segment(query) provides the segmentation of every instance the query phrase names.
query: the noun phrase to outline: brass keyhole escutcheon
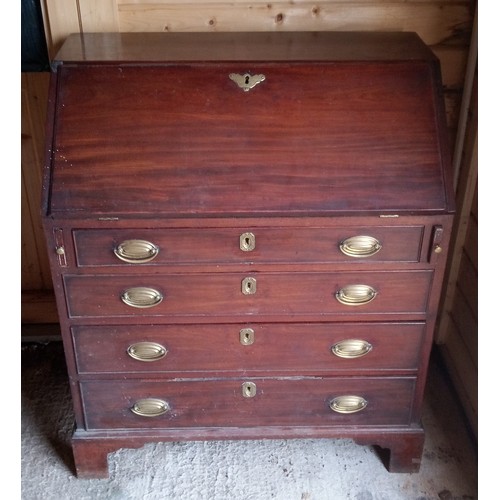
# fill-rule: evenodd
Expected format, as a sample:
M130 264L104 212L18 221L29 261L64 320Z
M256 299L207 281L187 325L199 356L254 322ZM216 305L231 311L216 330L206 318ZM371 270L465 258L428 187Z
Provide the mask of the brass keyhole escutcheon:
M245 92L247 92L252 89L257 85L265 80L265 75L262 74L252 75L248 73L243 74L231 73L229 76L230 79L235 82L237 86Z
M257 389L255 383L251 382L244 382L242 385L242 393L243 397L248 398L250 398L255 397Z
M247 346L253 344L255 340L255 333L253 329L251 328L244 328L240 330L240 343L245 346Z
M242 280L241 286L241 290L244 295L249 295L254 294L256 293L257 283L256 279L252 277L247 277Z
M250 232L245 232L240 235L240 249L243 251L247 252L252 251L255 249L256 243L256 239L254 234Z

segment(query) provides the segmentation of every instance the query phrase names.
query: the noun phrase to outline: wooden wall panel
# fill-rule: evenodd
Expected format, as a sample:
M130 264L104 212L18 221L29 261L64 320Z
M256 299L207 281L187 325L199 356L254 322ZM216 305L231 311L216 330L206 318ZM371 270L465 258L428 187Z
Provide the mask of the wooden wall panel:
M21 256L21 319L23 323L48 323L57 321L55 302L53 293L48 259L42 227L40 214L43 158L44 150L44 130L48 93L49 73L22 73L21 102Z
M119 29L117 3L113 0L79 0L81 21L81 30L84 32L108 32L123 31Z
M21 161L22 183L22 283L22 290L51 289L51 280L40 215L44 142L44 131L49 79L49 73L22 73L21 114Z
M47 41L47 47L50 59L54 58L55 54L68 34L81 32L81 26L79 10L79 0L41 0L42 12L43 16Z
M452 240L453 250L449 265L447 282L436 335L436 341L463 407L471 430L478 438L478 278L478 122L477 83L477 59L471 58L473 65L470 69L471 95L470 102L464 102L463 122L459 124L464 130L463 150L456 160L459 165L457 193L457 212Z
M347 31L368 30L372 31L381 30L417 31L428 45L432 45L454 37L458 26L465 25L470 17L470 7L465 2L407 2L381 1L347 2L343 1L315 2L308 1L278 2L261 1L223 2L133 2L126 0L118 0L118 12L120 31L224 31L327 30Z

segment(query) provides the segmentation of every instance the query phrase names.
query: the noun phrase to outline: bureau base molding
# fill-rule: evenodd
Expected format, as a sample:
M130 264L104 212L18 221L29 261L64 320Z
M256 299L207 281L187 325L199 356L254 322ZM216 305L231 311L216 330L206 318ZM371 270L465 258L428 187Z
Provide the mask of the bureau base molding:
M83 431L77 429L74 433L72 443L76 475L80 478L109 478L108 455L121 449L138 449L151 442L166 442L220 440L275 439L352 439L357 445L374 446L388 472L395 473L414 473L419 471L425 436L423 428L419 426L403 429L378 427L374 429L337 429L326 426L313 429L305 427L279 427L235 428L228 427L164 430L152 432L145 430L131 432L119 431Z

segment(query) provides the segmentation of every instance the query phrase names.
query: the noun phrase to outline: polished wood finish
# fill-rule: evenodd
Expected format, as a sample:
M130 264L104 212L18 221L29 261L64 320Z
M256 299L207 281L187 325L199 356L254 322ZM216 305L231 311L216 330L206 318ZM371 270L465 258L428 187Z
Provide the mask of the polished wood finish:
M68 214L86 211L107 216L142 214L154 209L158 216L300 215L379 212L446 211L449 194L439 166L443 148L435 117L433 67L430 63L390 61L392 72L379 62L357 64L350 61L318 66L322 70L315 79L309 77L316 69L311 63L293 64L252 63L252 72L266 76L266 81L250 92L243 92L228 78L231 73L246 73L246 63L159 66L135 64L85 66L62 64L57 69L60 90L56 114L57 132L53 145L52 169L53 183L48 209L53 214ZM137 178L151 179L147 195L137 186ZM197 183L194 179L208 177L211 182ZM398 92L387 93L391 86L397 86ZM102 185L107 185L105 197L100 190ZM123 176L126 171L133 171L135 175Z
M256 317L262 320L285 317L290 314L326 318L359 318L388 317L411 313L416 317L425 316L432 273L428 271L328 272L315 273L299 272L290 273L276 272L163 274L159 276L147 274L129 276L125 275L81 276L67 275L64 280L69 318L77 318L125 317L132 318L161 316L169 321L180 322L210 317L210 322L230 316L240 321L251 320ZM335 297L337 292L349 285L360 283L371 287L378 293L373 300L362 307L341 304ZM153 307L141 308L130 306L121 300L122 293L130 288L146 286L158 290L164 299ZM242 281L248 277L256 279L256 293L251 295L241 293Z
M224 324L180 325L76 326L72 329L78 371L82 378L86 375L127 373L129 378L146 377L157 377L160 372L173 377L188 373L193 376L200 372L208 371L217 376L239 375L242 371L253 376L285 372L292 374L298 371L308 375L329 374L333 372L352 373L381 373L416 374L419 364L421 343L425 328L425 323L298 323L246 323L240 326ZM153 342L164 346L168 352L164 358L148 362L140 361L129 356L126 349L139 339L143 342ZM332 346L346 339L358 339L370 343L371 351L359 358L342 358L332 354ZM253 329L254 341L248 345L240 343L240 329Z
M343 227L296 227L284 228L279 226L269 227L220 228L186 229L162 229L79 230L74 232L77 264L79 267L96 266L123 266L123 262L115 254L114 250L124 241L138 239L150 242L159 247L159 253L153 260L142 264L142 273L150 266L173 265L225 264L260 263L258 264L295 262L314 263L353 262L353 258L344 254L340 249L340 244L351 236L368 235L380 242L381 248L378 252L366 259L358 259L359 264L377 262L416 262L420 260L421 243L425 227L421 225L409 226L357 226L347 225ZM252 233L255 238L255 248L244 254L238 244L241 234Z
M362 53L363 60L386 61L414 59L423 60L432 60L436 58L415 33L394 33L389 37L383 32L314 32L300 31L291 33L279 32L250 32L231 33L147 33L86 33L83 37L78 34L70 34L55 59L67 62L120 61L163 62L237 61L265 61L344 61L359 60ZM165 44L166 35L171 42Z
M253 34L123 36L108 34L71 37L53 66L43 204L45 227L75 409L76 431L73 439L77 474L83 477L106 475L106 454L120 447L137 447L151 440L344 437L390 449L389 471L417 471L424 441L420 417L427 367L454 211L439 70L435 57L413 34ZM115 256L116 247L126 240L145 240L159 247L159 255L143 263L125 263ZM382 247L366 257L341 252L341 242L356 235L376 239ZM154 342L165 347L165 356L155 361L138 361L126 353L131 344ZM344 359L332 354L332 346L347 339L367 342L372 349L363 356ZM149 398L164 400L169 407L155 416L141 416L131 411L135 402ZM265 80L246 93L228 77L230 73L265 73ZM141 300L153 289L157 305L124 300L128 292L138 289ZM346 413L333 412L330 405L337 396L350 396L341 405ZM255 248L242 248L242 234L255 237ZM253 329L246 344L243 329Z
M82 396L86 411L86 422L88 430L137 429L208 427L220 427L223 421L225 427L246 427L255 428L257 433L259 427L279 424L285 426L315 426L406 425L410 423L411 407L415 378L338 377L318 379L314 377L268 379L247 377L236 379L192 381L175 381L121 382L97 380L82 383ZM155 417L139 417L129 410L138 399L152 397L165 400L171 408L165 414ZM346 394L362 395L368 402L366 409L350 414L335 413L328 405L334 398ZM252 397L242 397L242 385L246 382L254 382L256 386L256 395Z

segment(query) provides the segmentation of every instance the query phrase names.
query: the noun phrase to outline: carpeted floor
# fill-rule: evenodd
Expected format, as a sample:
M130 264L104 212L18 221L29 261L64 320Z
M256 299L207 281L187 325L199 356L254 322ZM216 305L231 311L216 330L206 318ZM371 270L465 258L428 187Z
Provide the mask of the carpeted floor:
M372 447L358 446L347 440L287 440L169 443L149 444L138 450L120 450L108 456L110 478L98 480L77 479L74 475L70 439L73 424L70 398L61 343L52 342L45 344L22 344L22 421L21 494L23 500L178 500L432 500L473 500L477 498L477 455L448 382L435 359L431 364L423 418L426 435L424 454L420 474L388 474Z

